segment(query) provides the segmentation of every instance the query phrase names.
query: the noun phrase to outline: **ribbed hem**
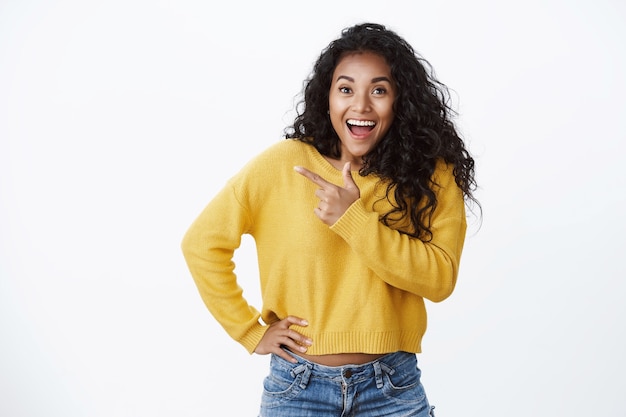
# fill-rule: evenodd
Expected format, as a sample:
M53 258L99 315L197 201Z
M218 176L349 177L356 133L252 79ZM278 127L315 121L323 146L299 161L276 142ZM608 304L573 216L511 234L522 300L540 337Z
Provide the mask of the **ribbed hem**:
M418 331L363 332L339 332L337 333L327 332L315 334L308 334L302 328L302 333L305 334L313 340L313 345L308 348L307 354L314 355L319 355L339 353L360 353L381 354L399 351L404 351L414 353L421 353L421 347L422 333Z
M255 324L239 341L250 354L252 354L258 345L263 336L269 327L270 326L264 326L260 324Z
M363 229L364 226L367 222L368 218L373 213L366 210L362 200L358 198L346 211L330 228L332 230L347 241L357 232Z

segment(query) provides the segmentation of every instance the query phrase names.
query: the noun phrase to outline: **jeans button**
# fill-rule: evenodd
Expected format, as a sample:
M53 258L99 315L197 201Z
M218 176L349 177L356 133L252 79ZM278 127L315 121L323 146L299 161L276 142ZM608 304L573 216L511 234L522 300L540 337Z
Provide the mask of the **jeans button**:
M350 378L352 375L352 371L348 369L348 371L347 369L344 373L344 375L346 378Z

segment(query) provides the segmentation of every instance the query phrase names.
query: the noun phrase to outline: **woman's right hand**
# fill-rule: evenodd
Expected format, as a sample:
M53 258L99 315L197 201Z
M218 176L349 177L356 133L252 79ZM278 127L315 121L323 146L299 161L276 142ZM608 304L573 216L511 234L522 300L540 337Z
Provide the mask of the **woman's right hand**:
M304 353L307 351L307 346L312 345L312 340L297 332L289 328L294 324L304 327L309 324L306 320L293 316L289 316L284 319L271 324L254 351L255 353L263 355L273 353L290 362L295 363L298 361L284 351L283 346L292 351Z

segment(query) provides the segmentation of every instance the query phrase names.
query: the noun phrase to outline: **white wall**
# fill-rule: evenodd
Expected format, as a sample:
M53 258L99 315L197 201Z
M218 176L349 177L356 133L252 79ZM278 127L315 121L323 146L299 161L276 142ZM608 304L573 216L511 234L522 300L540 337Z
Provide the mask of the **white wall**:
M441 416L619 416L626 406L621 386L626 363L623 242L626 186L624 168L626 56L624 50L626 6L616 0L565 2L532 0L523 2L405 1L236 2L117 0L104 2L4 0L0 10L0 416L208 416L225 407L229 416L256 415L268 357L250 356L226 335L204 308L178 249L184 231L217 189L253 155L282 138L282 130L291 119L292 103L320 50L346 26L366 20L384 23L404 36L433 64L440 79L456 91L460 127L476 160L485 222L471 225L457 290L449 300L430 307L430 324L420 361L428 394ZM247 239L236 257L243 286L253 303L258 301L253 246Z

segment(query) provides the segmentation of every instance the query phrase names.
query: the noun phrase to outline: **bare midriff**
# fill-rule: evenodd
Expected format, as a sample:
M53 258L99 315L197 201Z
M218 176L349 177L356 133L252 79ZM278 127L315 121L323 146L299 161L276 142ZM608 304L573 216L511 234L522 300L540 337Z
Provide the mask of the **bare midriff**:
M376 354L354 353L329 354L325 355L309 355L298 352L297 355L311 362L326 366L342 366L351 364L356 365L360 365L377 360L386 354Z

